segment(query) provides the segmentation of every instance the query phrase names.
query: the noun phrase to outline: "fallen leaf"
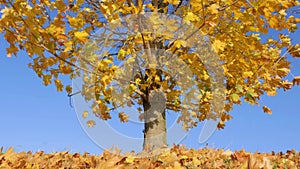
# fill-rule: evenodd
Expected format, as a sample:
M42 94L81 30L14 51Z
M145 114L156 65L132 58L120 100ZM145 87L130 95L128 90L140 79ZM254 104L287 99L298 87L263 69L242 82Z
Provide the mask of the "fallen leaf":
M266 106L263 106L263 111L268 114L272 114L272 110Z

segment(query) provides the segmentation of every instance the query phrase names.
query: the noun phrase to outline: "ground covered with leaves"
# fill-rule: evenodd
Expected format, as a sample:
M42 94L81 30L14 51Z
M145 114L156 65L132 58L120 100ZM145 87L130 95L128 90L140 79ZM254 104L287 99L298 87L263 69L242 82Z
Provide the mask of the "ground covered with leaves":
M38 152L34 153L30 152L15 152L12 147L4 152L1 147L0 152L0 169L5 169L14 168L18 169L29 168L46 168L52 169L57 168L61 169L76 168L119 169L127 168L138 169L164 168L171 169L217 168L224 168L228 169L232 168L245 169L296 169L300 168L300 153L293 150L288 151L285 153L250 153L243 150L233 152L229 150L206 148L197 150L193 149L188 149L183 146L173 146L172 148L166 149L158 155L144 157L131 153L120 154L119 150L117 150L113 153L109 151L105 151L98 156L85 153L84 154L64 152L59 152L50 154L46 154L43 152Z

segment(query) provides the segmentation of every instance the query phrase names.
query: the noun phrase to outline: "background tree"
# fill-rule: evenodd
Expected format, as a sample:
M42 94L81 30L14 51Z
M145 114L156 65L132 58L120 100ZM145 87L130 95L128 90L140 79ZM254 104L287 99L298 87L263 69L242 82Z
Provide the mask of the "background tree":
M1 1L1 31L10 45L7 49L7 56L16 55L19 50L25 50L32 61L29 65L43 80L44 85L55 84L58 91L66 90L70 95L73 89L68 85L64 85L60 79L62 75L67 75L72 79L81 75L84 82L81 92L87 101L93 100L92 108L95 115L104 120L111 119L110 111L126 104L130 106L134 104L141 105L140 111L144 111L142 118L145 120L145 141L144 148L152 149L166 145L166 124L165 110L169 109L180 113L178 120L185 129L192 128L205 119L214 119L221 117L217 128L224 128L224 122L230 119L229 112L235 104L241 104L243 100L251 104L258 104L261 95L265 94L275 96L278 89L289 89L296 84L300 84L300 76L295 77L291 82L286 77L290 71L291 64L289 57L300 57L299 44L292 44L290 35L297 30L297 25L300 19L287 13L300 3L296 0L228 0L224 1L206 0L181 1L177 0L154 0L150 2L138 0L76 1L31 1L17 0L15 1ZM150 17L161 16L160 14L179 16L168 20L178 26L178 17L183 25L192 25L192 31L186 26L180 31L189 32L186 36L180 37L176 36L176 31L158 34L153 34L145 24L144 12L152 12L157 14ZM178 84L178 79L174 79L169 72L150 65L150 59L156 56L167 59L159 50L168 53L168 56L179 59L186 67L190 72L186 82L192 83L195 89L183 84ZM217 116L211 113L214 109L215 102L213 83L219 80L212 78L214 68L209 68L203 58L209 58L215 51L221 60L215 60L217 67L221 67L226 78L226 89L223 94L226 100L222 109L215 112ZM117 30L121 17L132 18L132 25L138 25L128 29L134 31L128 36L116 39L110 38L98 39L96 44L89 40L100 30L106 31L109 26L110 31ZM122 87L128 89L126 97L112 97L120 94L112 86L116 83L121 83L123 74L119 70L128 70L133 74ZM190 96L189 100L197 100L196 104L184 104L182 97L187 92L197 94ZM194 50L195 46L188 45L190 39L201 43L207 51ZM126 63L132 63L137 61L138 68L133 70L126 69ZM127 114L120 112L119 116L121 121L127 121ZM89 53L89 46L94 51L95 47L101 48L100 53ZM271 109L264 105L263 110L271 114ZM143 65L137 57L145 60L148 65ZM163 19L156 17L153 26ZM212 44L214 51L209 48L207 44ZM196 32L204 37L195 36ZM129 16L139 16L134 19ZM222 97L222 92L216 97ZM155 121L151 119L154 113ZM138 69L142 64L143 69ZM125 63L120 66L121 61Z

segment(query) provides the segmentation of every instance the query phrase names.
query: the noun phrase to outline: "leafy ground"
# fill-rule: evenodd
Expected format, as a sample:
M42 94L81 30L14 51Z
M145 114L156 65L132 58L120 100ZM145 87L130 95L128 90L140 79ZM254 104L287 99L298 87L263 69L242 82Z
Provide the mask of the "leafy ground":
M246 152L244 150L232 152L228 150L207 148L197 150L193 149L188 149L183 146L176 145L169 149L167 149L158 155L150 157L142 157L133 153L126 153L121 155L117 149L114 154L109 151L104 151L100 156L90 155L88 153L80 154L78 153L72 154L68 152L59 152L50 154L46 154L43 152L38 152L34 153L30 152L25 152L15 153L12 147L5 152L3 152L3 148L0 149L0 169L5 169L14 168L18 169L29 168L27 169L39 168L52 169L57 168L61 169L78 168L117 169L129 168L130 169L145 169L160 168L175 169L218 168L231 169L235 168L242 169L296 169L300 168L300 153L293 150L288 151L285 153L254 153L254 154Z

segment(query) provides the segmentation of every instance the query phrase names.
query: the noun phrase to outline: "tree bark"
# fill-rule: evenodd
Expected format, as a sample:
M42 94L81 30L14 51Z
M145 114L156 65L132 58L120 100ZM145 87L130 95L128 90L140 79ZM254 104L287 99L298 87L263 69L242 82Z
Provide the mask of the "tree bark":
M160 85L153 83L143 93L147 96L143 98L144 118L144 142L143 147L144 151L151 151L158 148L162 148L167 146L166 120L166 100L167 102L166 96ZM163 42L154 41L149 43L149 47L145 47L145 50L153 50L151 53L157 50L163 50ZM152 5L157 8L159 13L164 13L164 8L169 4L161 0L153 0ZM162 80L162 70L154 70L161 80ZM153 57L157 59L158 56L156 56L157 53L152 55L148 53L148 57ZM145 73L145 77L144 81L147 81L147 76ZM148 69L147 71L152 71Z
M157 89L151 90L147 96L147 100L143 100L144 114L144 121L145 119L144 128L144 142L143 147L144 151L151 151L155 149L160 148L167 146L166 125L166 116L165 112L166 106L166 98L165 94L161 88Z

